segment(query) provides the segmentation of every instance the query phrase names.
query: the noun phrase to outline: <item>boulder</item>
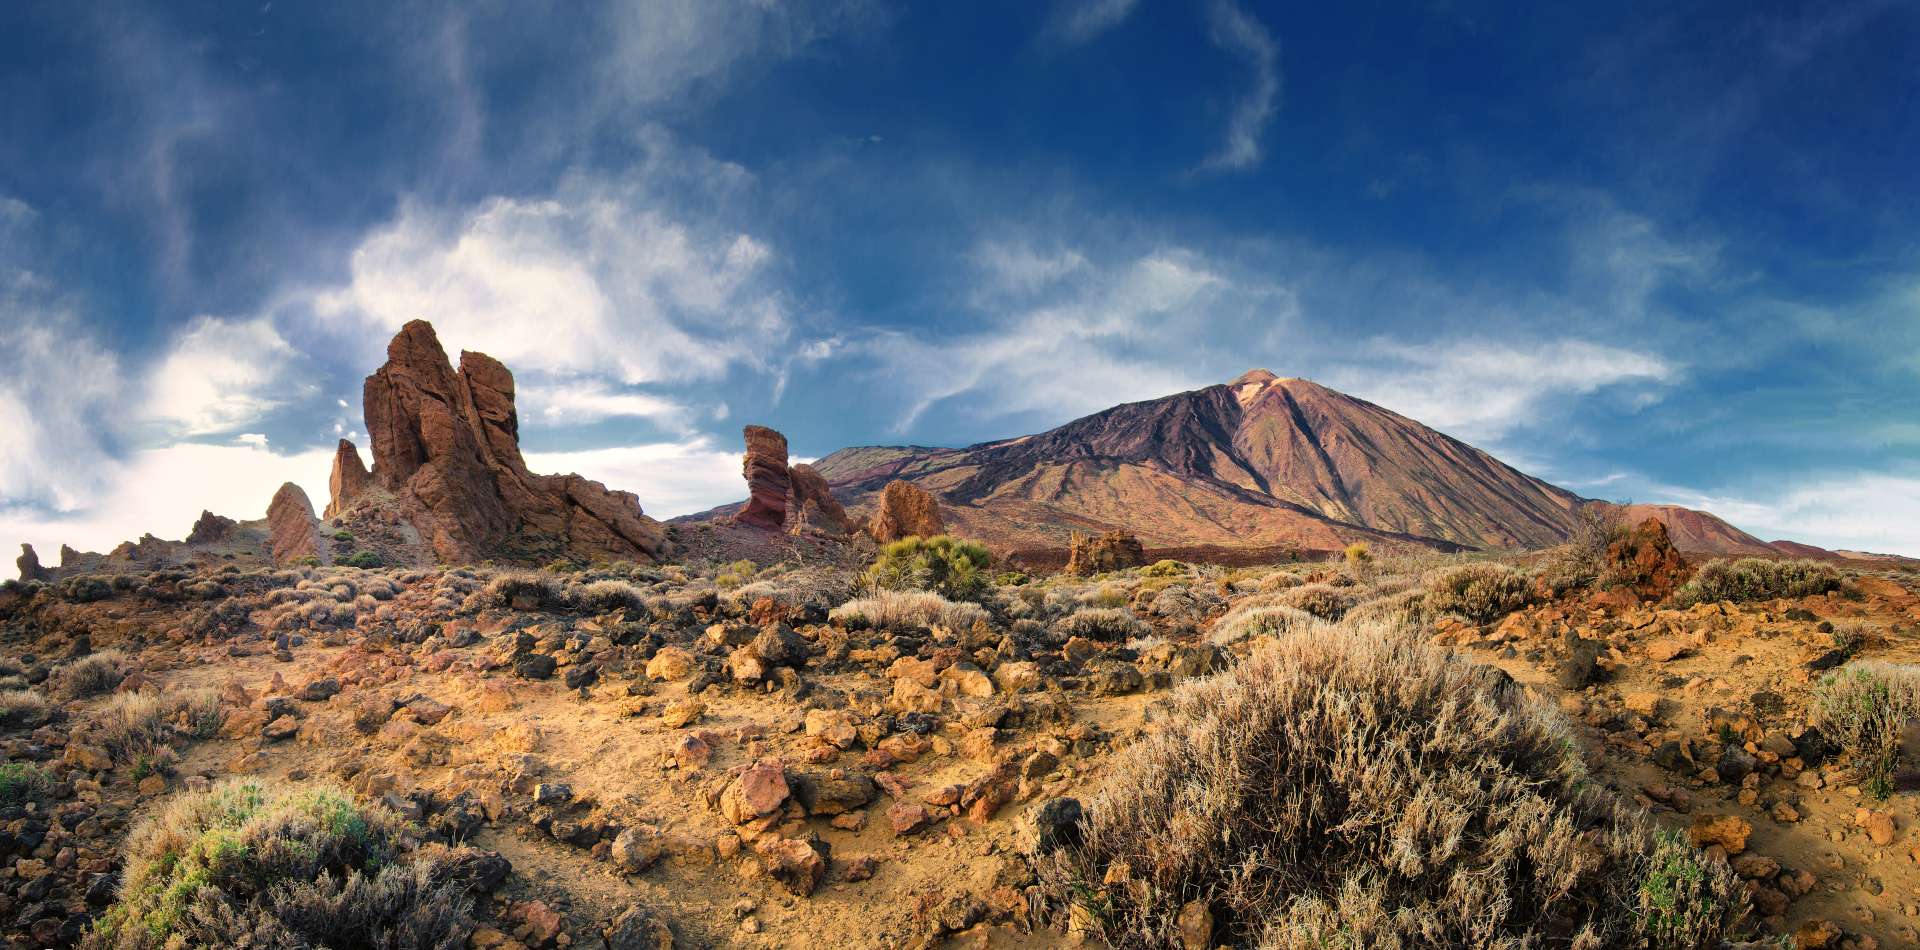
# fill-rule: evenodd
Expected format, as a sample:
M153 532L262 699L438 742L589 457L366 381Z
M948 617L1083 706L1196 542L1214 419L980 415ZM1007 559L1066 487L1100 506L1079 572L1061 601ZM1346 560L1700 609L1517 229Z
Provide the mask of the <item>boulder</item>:
M333 518L346 510L364 494L371 483L372 477L360 457L354 444L349 440L341 439L338 444L329 479L330 500L324 512L325 518Z
M213 544L228 539L238 523L233 519L217 515L204 509L192 527L184 543L189 544Z
M743 462L743 474L748 484L749 498L742 510L735 515L735 522L773 529L782 528L786 522L790 485L787 442L784 436L773 429L757 425L747 425L744 430L746 449Z
M1118 529L1093 537L1076 532L1071 535L1069 558L1065 569L1066 573L1083 576L1137 566L1146 563L1145 549L1137 537L1124 529Z
M577 475L535 475L528 470L518 447L518 424L512 373L486 354L462 352L457 374L428 322L416 320L405 325L389 345L387 362L364 382L363 402L373 458L370 484L394 495L402 515L432 547L435 556L445 562L471 562L531 544L554 548L582 560L656 561L669 547L664 527L643 514L635 497Z
M1610 543L1606 555L1604 572L1619 586L1642 598L1653 600L1664 599L1690 576L1691 567L1672 543L1665 523L1657 518L1648 518L1626 535Z
M878 506L867 525L868 532L877 542L886 543L910 536L930 537L944 533L945 527L937 502L931 494L911 483L896 479L886 485L881 494Z
M306 493L296 484L288 481L275 493L268 507L269 546L275 566L283 566L310 557L326 563L325 550L319 534L313 509Z

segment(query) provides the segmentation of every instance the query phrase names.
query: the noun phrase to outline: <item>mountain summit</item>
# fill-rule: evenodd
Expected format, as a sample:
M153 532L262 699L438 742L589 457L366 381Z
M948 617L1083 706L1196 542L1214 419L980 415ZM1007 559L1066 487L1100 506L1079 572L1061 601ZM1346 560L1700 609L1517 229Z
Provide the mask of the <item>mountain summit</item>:
M815 465L842 493L859 498L897 477L911 480L939 496L963 532L1013 547L1058 545L1071 532L1127 527L1153 546L1287 547L1331 551L1357 539L1443 548L1519 548L1551 545L1567 538L1586 499L1507 465L1489 454L1392 411L1302 378L1253 368L1230 382L1101 411L1046 432L958 449L863 447L834 452ZM1712 537L1765 545L1708 515L1717 525Z

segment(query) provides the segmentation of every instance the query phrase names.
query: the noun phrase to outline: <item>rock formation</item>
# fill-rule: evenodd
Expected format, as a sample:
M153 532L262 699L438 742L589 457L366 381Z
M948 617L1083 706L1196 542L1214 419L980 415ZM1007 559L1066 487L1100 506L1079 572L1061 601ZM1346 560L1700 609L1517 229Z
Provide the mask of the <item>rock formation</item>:
M773 429L757 425L747 425L744 430L746 449L743 465L743 475L748 483L749 500L735 518L737 522L775 529L782 527L786 520L791 481L788 466L788 447L785 437Z
M21 543L22 553L16 560L20 581L44 581L51 578L51 573L40 564L37 554L31 544Z
M1085 575L1123 569L1144 564L1146 559L1144 546L1136 536L1123 529L1116 529L1096 537L1075 532L1070 539L1069 558L1065 570L1068 574Z
M810 465L802 463L789 469L790 493L788 507L788 526L791 533L814 533L832 537L842 537L852 532L853 525L844 508L833 495L828 482Z
M1671 541L1666 525L1662 520L1651 518L1641 522L1627 534L1611 543L1606 553L1604 575L1609 581L1642 597L1650 599L1663 599L1689 578L1691 567Z
M944 532L944 523L937 502L931 494L909 482L896 480L887 484L881 494L878 506L867 525L868 532L877 542L886 543L910 536L930 537Z
M274 565L283 566L310 557L325 561L323 545L319 536L314 512L307 494L296 484L289 482L282 485L272 498L268 508L269 544Z
M338 444L329 479L329 503L324 512L324 517L333 518L348 508L364 494L372 479L352 442L342 438Z
M204 510L191 529L185 541L188 544L210 544L228 540L237 524L235 520Z
M429 323L417 320L406 324L389 345L387 362L364 382L363 402L373 456L371 484L393 494L404 516L431 546L435 557L444 562L468 562L501 555L520 558L562 555L594 560L656 560L669 547L663 526L643 514L635 496L576 475L537 475L529 472L519 451L513 375L503 364L481 353L462 352L456 374Z

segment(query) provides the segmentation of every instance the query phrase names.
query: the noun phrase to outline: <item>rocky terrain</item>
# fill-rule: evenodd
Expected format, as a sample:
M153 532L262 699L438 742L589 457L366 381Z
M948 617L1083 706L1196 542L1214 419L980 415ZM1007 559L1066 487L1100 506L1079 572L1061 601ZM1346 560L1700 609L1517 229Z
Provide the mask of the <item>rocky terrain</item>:
M1079 939L1036 882L1031 850L1068 799L1094 806L1120 751L1164 726L1168 691L1234 665L1271 642L1389 616L1417 637L1503 671L1564 714L1597 779L1737 873L1758 927L1810 947L1913 946L1920 919L1920 814L1906 788L1874 789L1818 728L1814 692L1826 672L1866 661L1920 661L1920 579L1908 572L1851 570L1820 594L1746 601L1698 600L1682 582L1696 571L1654 529L1614 541L1603 582L1570 575L1554 554L1515 564L1445 555L1233 569L1169 562L1113 569L1132 547L1122 538L1084 544L1090 576L1004 577L963 597L869 589L859 567L789 563L575 564L537 572L469 568L231 567L129 572L10 584L0 596L0 748L8 760L0 795L0 922L16 947L73 945L113 901L128 827L173 797L237 775L295 783L330 781L417 824L426 836L502 862L474 906L469 947L812 946L1049 946Z

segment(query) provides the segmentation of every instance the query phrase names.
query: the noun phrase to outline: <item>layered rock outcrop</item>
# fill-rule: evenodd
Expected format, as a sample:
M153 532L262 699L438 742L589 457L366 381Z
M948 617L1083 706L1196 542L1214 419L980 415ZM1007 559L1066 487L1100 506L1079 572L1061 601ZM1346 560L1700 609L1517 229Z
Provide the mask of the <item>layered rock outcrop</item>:
M943 533L945 528L937 500L929 493L908 481L896 480L887 484L882 492L878 505L867 526L868 533L877 541L886 543L910 536L929 537Z
M417 320L406 324L389 345L387 362L364 382L363 403L373 456L370 484L393 495L403 515L430 545L437 560L462 563L496 556L520 559L562 555L591 560L656 560L669 548L664 527L644 515L636 497L577 475L539 475L529 472L519 449L513 375L504 365L482 353L463 352L456 373L430 324Z
M325 552L311 502L304 490L294 483L289 482L282 485L273 497L268 507L269 545L274 565L284 566L310 557L325 563Z
M1064 571L1070 574L1086 575L1138 566L1145 563L1146 556L1143 544L1134 534L1123 529L1117 529L1095 537L1075 532L1070 538L1069 559Z
M791 483L788 465L788 446L784 435L770 428L757 425L747 425L744 430L746 449L743 465L743 475L749 486L749 500L735 518L738 522L768 528L779 528L785 526Z
M812 533L833 537L844 537L855 529L844 508L834 496L826 479L810 465L802 463L789 468L790 491L788 510L788 528L795 534Z
M332 518L344 511L364 495L372 479L354 444L350 440L342 439L338 443L329 478L329 503L324 512L324 517Z

